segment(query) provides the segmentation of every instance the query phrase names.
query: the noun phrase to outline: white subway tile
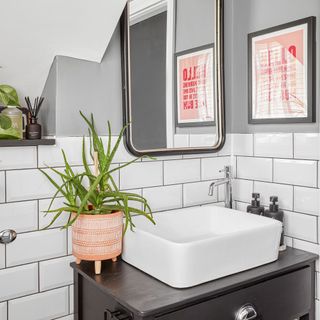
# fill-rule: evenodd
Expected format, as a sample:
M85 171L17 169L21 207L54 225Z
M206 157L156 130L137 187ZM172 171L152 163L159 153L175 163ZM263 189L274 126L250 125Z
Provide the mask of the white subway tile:
M122 140L119 145L118 149L113 160L113 163L119 163L128 162L133 160L137 158L130 153L129 152L126 148L124 144L125 143L123 139ZM115 144L117 140L117 138L118 137L114 136L112 138L112 146L114 147ZM107 142L106 136L104 139Z
M294 211L295 211L316 215L320 215L320 189L309 188L299 187L294 187Z
M249 203L239 202L237 200L236 204L235 209L236 207L236 210L244 212L247 212L247 208L249 205Z
M50 230L34 232L19 235L16 240L7 246L7 266L13 266L26 263L48 259L65 255L67 252L67 247L66 230L62 231L58 229L53 229L55 230Z
M215 188L213 197L208 195L210 183L212 183L204 181L206 182L189 183L184 185L183 188L183 192L184 198L183 196L184 205L185 207L190 206L198 205L215 202L217 201L217 188Z
M72 286L69 286L69 304L70 308L69 312L72 313L74 313L74 285L70 285Z
M153 212L174 209L182 207L182 185L174 185L170 186L167 186L143 189L143 196L147 199L150 206Z
M293 246L296 250L297 249L314 253L319 255L320 249L320 245L318 244L313 243L305 241L298 239L293 239Z
M260 193L261 199L261 204L265 206L269 205L270 201L269 201L271 196L278 196L279 200L279 207L282 209L289 210L293 211L293 186L270 183L267 183L255 181L254 184L254 192L259 193Z
M17 267L5 269L0 271L0 301L4 301L35 293L38 291L38 263L33 264L25 265Z
M8 305L9 311L9 320L49 320L64 316L68 314L68 286L63 288L57 289L13 300L9 301Z
M320 135L317 133L295 133L294 136L294 157L298 159L304 159L319 160L320 158Z
M2 245L0 247L0 269L6 268L5 267L5 247L6 246Z
M232 154L238 156L253 156L253 135L251 134L233 134L232 137Z
M272 181L272 159L262 158L242 157L238 157L237 160L237 178L248 179L266 181Z
M37 156L36 147L32 147L15 147L1 148L0 159L0 170L18 169L27 168L37 168Z
M0 222L1 229L12 229L19 233L20 232L34 231L38 229L38 207L36 201L29 201L27 202L22 202L12 203L0 204L0 218L1 224Z
M239 201L250 203L252 197L253 189L253 181L245 180L234 179L233 182L233 196L234 200Z
M216 135L214 134L190 134L190 138L189 145L191 147L213 147L216 143Z
M72 254L72 229L70 226L67 230L67 254L70 255Z
M44 200L39 200L39 228L42 229L48 226L51 222L56 213L47 213L46 215L46 212L49 208L50 202L51 204L51 199L42 199ZM60 216L53 224L50 228L55 228L64 226L67 222L69 217L69 213L65 212L60 215ZM65 203L64 205L65 199L63 198L56 198L51 207L50 210L54 210L61 207L65 207Z
M82 137L57 137L56 140L56 144L52 146L47 146L43 145L38 147L38 151L39 167L44 167L48 166L51 167L64 166L64 162L62 154L62 149L65 151L67 159L70 165L82 165ZM89 143L87 138L86 141L86 147L89 148Z
M49 198L53 195L56 190L42 172L36 169L29 169L31 170L26 170L8 171L6 180L7 186L7 201L9 202L27 200L31 200L41 198ZM49 174L55 177L50 171L46 170Z
M226 139L225 143L223 147L218 153L219 156L231 155L232 139L232 135L230 134L226 134Z
M285 233L287 236L316 243L317 241L317 217L293 212L285 211L285 220L284 218Z
M74 261L74 256L67 256L61 258L44 261L39 264L40 268L39 273L40 287L40 291L44 291L67 285L73 284L73 270L70 266L70 263Z
M292 249L293 245L293 238L292 238L285 236L284 238L284 242L286 245L287 246L291 247Z
M121 189L133 189L147 187L158 186L163 184L162 169L162 162L158 161L151 162L144 162L136 163L124 168L120 172L120 185Z
M5 173L0 171L0 203L5 202Z
M274 182L284 183L303 186L316 187L317 185L317 161L290 160L280 159L274 159Z
M164 185L171 184L175 184L182 183L200 181L200 159L189 159L187 160L165 161L164 164Z
M225 157L223 157L205 158L201 159L201 179L203 180L216 179L224 178L226 173L222 172L218 172L222 170L223 170L225 166L227 166L231 164L231 160L229 156Z
M287 134L265 133L260 134L254 134L254 156L268 157L289 158L293 158L293 137L291 133Z
M185 148L189 147L189 135L187 134L175 134L174 137L174 147L177 148Z
M7 320L7 302L2 302L4 303L0 303L0 320Z

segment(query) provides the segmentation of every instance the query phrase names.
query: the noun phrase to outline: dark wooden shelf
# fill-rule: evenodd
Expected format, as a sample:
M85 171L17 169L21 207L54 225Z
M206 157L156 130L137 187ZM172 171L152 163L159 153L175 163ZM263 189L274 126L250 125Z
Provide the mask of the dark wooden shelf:
M55 143L55 139L51 139L47 138L49 139L28 140L25 139L21 140L1 140L0 138L0 147L16 147L29 146L48 145L54 145Z

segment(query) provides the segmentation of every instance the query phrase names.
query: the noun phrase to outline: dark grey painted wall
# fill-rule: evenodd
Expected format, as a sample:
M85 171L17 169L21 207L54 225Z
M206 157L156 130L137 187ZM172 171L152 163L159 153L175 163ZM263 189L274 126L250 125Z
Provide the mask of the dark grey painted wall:
M227 62L226 68L229 69L227 73L230 77L230 62L232 67L231 80L227 79L226 95L229 96L228 103L232 110L231 125L232 132L240 133L255 132L318 132L319 128L318 123L312 124L294 124L272 125L248 125L247 117L248 113L247 56L247 34L253 32L310 16L317 16L317 79L318 79L316 88L319 88L319 61L320 56L319 43L320 31L319 27L320 23L320 0L315 0L233 0L233 11L231 20L230 13L226 13L226 30L232 25L232 44L227 40L226 48ZM317 94L317 119L319 119L319 94ZM230 10L229 4L226 9ZM229 51L231 51L231 58Z
M132 107L132 119L133 143L136 148L141 150L159 148L164 148L167 146L166 127L166 42L167 12L163 12L148 19L142 21L130 27L131 57Z

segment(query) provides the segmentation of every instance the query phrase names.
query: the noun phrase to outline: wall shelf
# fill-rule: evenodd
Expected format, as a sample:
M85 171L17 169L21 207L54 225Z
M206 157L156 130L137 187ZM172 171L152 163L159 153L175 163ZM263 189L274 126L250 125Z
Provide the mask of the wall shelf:
M49 139L28 140L25 139L21 140L0 140L0 147L18 147L29 146L48 145L54 145L55 143L55 139L51 139L47 138Z

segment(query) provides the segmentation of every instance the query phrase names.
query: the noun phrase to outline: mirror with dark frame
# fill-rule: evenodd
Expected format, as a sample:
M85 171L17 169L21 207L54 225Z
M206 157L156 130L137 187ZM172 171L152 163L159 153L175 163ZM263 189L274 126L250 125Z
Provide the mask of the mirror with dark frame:
M160 155L215 152L222 148L225 140L223 60L223 0L131 0L127 5L123 21L124 95L125 114L124 122L130 124L126 136L127 147L134 155Z

